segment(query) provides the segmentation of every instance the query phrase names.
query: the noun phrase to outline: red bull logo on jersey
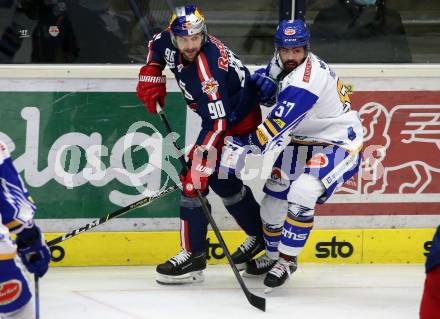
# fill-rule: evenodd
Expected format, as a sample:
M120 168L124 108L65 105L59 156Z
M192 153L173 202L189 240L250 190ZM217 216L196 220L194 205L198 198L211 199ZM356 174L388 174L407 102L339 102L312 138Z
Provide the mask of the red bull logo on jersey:
M0 305L6 305L11 303L15 301L20 296L22 288L22 284L19 280L13 279L0 284Z
M212 77L207 80L202 82L202 91L207 94L209 95L214 94L216 94L218 90L218 82Z

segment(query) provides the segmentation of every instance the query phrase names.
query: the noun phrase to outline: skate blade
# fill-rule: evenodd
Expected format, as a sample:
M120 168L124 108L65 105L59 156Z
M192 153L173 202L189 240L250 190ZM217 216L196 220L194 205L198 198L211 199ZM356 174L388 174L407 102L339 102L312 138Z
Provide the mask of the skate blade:
M269 294L273 292L274 288L270 287L266 287L264 291L264 294Z
M264 291L264 294L270 294L278 291L282 289L286 284L286 283L280 286L274 287L267 287L267 285Z
M242 277L251 278L260 278L266 275L268 273L258 274L251 274L246 271L245 270L242 274Z
M264 286L266 287L264 291L264 294L270 294L277 291L286 286L289 281L290 280L286 280L282 285L276 287L272 287Z
M185 274L177 276L172 276L160 274L157 274L156 281L158 283L162 285L181 285L186 284L199 283L204 281L204 276L203 271L195 271L197 272L192 272Z
M242 263L235 264L236 268L240 271L242 271L246 269L246 262Z

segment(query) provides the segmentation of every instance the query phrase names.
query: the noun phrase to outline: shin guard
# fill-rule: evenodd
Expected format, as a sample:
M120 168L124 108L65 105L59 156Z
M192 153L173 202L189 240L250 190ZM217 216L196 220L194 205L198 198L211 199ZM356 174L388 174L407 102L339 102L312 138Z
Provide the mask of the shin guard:
M239 193L228 197L222 197L223 202L225 206L228 211L234 218L242 229L246 232L247 235L252 236L263 237L262 224L260 214L260 206L256 201L254 197L250 188L244 185Z
M198 198L189 198L182 195L181 199L180 216L180 229L181 247L187 251L196 253L204 251L207 249L208 242L206 238L207 232L208 221L204 213ZM209 202L208 207L210 208Z

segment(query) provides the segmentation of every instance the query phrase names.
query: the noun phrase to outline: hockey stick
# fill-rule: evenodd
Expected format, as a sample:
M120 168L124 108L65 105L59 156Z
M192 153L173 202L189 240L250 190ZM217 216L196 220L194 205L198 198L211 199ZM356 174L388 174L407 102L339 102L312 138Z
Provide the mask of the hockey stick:
M46 243L49 247L51 247L66 240L71 238L83 232L87 231L100 225L112 219L120 216L136 208L138 208L148 204L159 198L163 197L173 192L178 189L181 184L177 184L166 189L150 197L146 197L127 206L119 209L111 213L109 213L103 217L95 220L81 227L61 236L55 238L51 240Z
M35 294L34 298L35 300L35 318L38 319L40 318L40 309L39 290L39 278L37 274L34 274L34 286Z
M204 198L202 196L200 190L196 190L198 201L199 199L203 211L205 216L208 220L211 225L213 231L218 240L231 267L246 297L250 304L259 309L265 312L265 306L266 302L265 298L252 294L246 286L236 266L233 261L230 253L227 247L216 223L212 216ZM168 134L172 134L172 130L168 121L162 109L158 103L157 106L157 112L160 116L161 120L166 128ZM186 174L188 170L188 167L183 155L184 154L180 154L179 159L182 166L182 173ZM176 141L173 138L173 145L175 149L180 150L177 145Z

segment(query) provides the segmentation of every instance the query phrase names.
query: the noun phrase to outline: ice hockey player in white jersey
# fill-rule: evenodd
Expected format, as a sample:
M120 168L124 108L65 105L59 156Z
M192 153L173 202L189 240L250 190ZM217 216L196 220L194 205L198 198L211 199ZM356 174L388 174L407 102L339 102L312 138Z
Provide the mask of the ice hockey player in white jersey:
M36 208L13 164L5 143L0 140L0 319L35 319L35 311L33 306L30 286L25 269L39 277L43 276L48 269L50 258L50 252L39 228L33 221L34 213ZM11 239L10 233L17 234L15 242Z
M267 106L273 106L271 112L255 132L248 135L245 139L234 137L226 142L222 160L223 167L228 170L239 170L244 155L252 149L263 153L278 147L285 147L272 167L271 175L264 187L265 195L261 204L261 215L263 222L266 254L247 263L246 275L266 275L264 282L269 291L284 284L297 267L297 257L305 245L313 226L315 205L324 203L336 189L358 171L363 137L362 126L357 112L352 110L347 90L335 73L327 64L309 50L310 35L307 27L302 20L285 20L279 23L275 36L275 55L266 68L258 70L252 77L260 89L261 99Z

